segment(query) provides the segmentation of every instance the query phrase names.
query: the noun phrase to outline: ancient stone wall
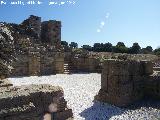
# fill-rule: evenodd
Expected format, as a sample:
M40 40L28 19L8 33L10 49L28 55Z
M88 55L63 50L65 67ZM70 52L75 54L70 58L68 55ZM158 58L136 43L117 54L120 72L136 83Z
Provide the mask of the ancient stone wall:
M159 77L154 77L152 76L153 72L153 65L151 62L147 61L139 61L141 62L136 61L132 61L114 60L108 60L104 62L103 67L101 79L101 89L98 96L95 98L101 101L106 102L119 106L126 106L135 102L136 101L140 100L144 97L148 95L151 95L156 96L160 93L158 91L160 90L159 86L160 81ZM155 90L150 90L153 89Z
M29 73L28 74L32 76L36 75L40 75L40 71L41 73L40 68L40 64L41 66L40 61L41 63L40 58L40 53L38 52L29 52L29 57L28 68L29 70L28 71Z
M28 54L25 54L21 55L17 55L17 59L16 57L17 60L12 63L13 68L11 74L11 76L25 76L29 75L29 67L28 69L29 63L29 59Z
M60 74L64 73L64 54L60 52L57 52L55 56L54 67L55 65L55 72L58 73L62 73Z
M64 98L62 88L48 85L36 85L26 86L14 87L10 84L8 83L6 79L0 81L0 120L42 120L46 113L52 115L54 112L54 116L56 120L65 120L69 118L72 118L73 114L72 115L72 110L67 108L67 103Z
M60 52L53 51L49 52L49 51L43 53L41 50L41 52L37 51L31 52L31 51L27 54L17 56L17 60L13 63L13 68L12 72L10 76L19 76L42 75L49 75L59 73L63 73L64 71L64 54Z
M149 76L148 79L148 80L145 84L145 94L147 97L151 97L156 99L160 99L160 75L156 75L156 73L154 74Z
M98 72L99 71L98 67L99 69L99 61L97 59L91 58L73 58L72 61L72 63L74 67L77 72Z
M61 47L61 23L60 21L50 20L51 21L46 21L42 22L41 27L41 41L45 43L49 43L50 45L54 45L56 49L60 49Z
M55 74L56 73L54 64L55 60L55 54L57 54L53 52L49 52L47 53L41 54L41 64L40 62L41 66L40 64L41 69L40 67L41 71L41 75L48 75Z
M41 17L36 16L32 15L30 17L22 22L21 27L25 29L26 31L30 32L31 34L32 35L37 38L40 38L41 32ZM33 34L31 33L35 33L36 34ZM33 31L30 31L31 30Z

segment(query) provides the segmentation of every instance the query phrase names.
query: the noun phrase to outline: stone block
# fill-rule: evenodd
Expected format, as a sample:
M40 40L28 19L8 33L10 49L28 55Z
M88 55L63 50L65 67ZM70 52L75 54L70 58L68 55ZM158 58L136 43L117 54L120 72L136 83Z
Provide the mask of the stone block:
M63 91L60 87L56 87L48 85L32 85L30 86L12 87L7 88L3 89L0 89L3 92L0 92L0 119L9 120L33 120L39 120L39 119L45 112L50 110L49 105L50 107L50 104L54 103L58 105L58 112L64 112L67 110L65 109L67 104L64 98L63 97ZM72 116L68 116L72 114L72 113L68 112L67 116L69 117L73 117ZM55 98L56 98L58 102L55 102ZM61 119L64 119L62 118L58 117Z
M54 119L59 120L65 120L73 116L72 110L67 108L65 110L61 112L57 112L55 115L56 118Z

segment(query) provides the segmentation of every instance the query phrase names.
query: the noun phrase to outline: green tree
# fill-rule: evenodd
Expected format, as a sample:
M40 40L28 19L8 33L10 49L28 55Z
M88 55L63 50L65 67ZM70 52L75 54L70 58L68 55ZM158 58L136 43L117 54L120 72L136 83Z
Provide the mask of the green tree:
M108 43L103 44L103 51L106 52L112 52L112 48L113 48L111 43L108 42Z
M96 52L101 52L102 50L102 44L100 43L95 43L93 46L93 51Z
M150 54L154 51L153 50L151 46L147 46L146 48L142 48L141 51L142 54Z
M154 49L150 46L147 46L146 49L148 52L152 52L153 50Z
M78 44L74 42L72 42L68 45L72 48L78 48Z
M140 53L141 48L138 43L133 43L132 47L130 48L129 49L129 53L132 54L136 54Z
M61 45L64 46L68 46L68 42L64 41L61 41Z
M128 49L123 42L118 42L116 46L113 47L113 52L120 53L127 53L128 51Z
M92 51L92 47L88 45L83 45L82 48L89 51Z
M158 48L154 50L154 52L156 55L160 55L160 48Z

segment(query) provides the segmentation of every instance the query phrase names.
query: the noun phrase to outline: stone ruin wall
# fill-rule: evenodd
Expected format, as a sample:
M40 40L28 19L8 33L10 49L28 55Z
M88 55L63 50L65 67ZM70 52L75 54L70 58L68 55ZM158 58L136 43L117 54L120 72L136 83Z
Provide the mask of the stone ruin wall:
M32 46L28 46L28 48L25 48L25 52L23 54L19 53L16 56L17 60L13 62L13 68L12 72L10 76L19 76L38 75L47 75L59 73L63 73L64 69L63 70L64 62L64 54L61 47L61 22L59 21L51 20L49 21L41 22L41 18L36 16L31 15L28 19L24 20L19 26L16 26L18 31L20 32L19 37L15 36L15 39L18 39L23 42L25 39L27 42L28 38L31 42ZM26 36L23 38L21 37Z
M78 72L98 72L98 74L101 70L99 65L99 61L97 59L91 58L73 58L72 63L77 73Z
M113 104L117 106L126 106L131 104L137 101L142 99L147 96L148 96L160 97L160 77L158 76L154 76L153 73L153 65L151 62L147 61L139 61L141 62L136 61L132 61L114 60L108 60L103 63L103 68L101 78L101 88L98 95L95 97L96 99L101 101L106 102Z
M11 84L4 76L0 76L0 120L39 120L43 119L46 114L53 115L56 120L61 120L72 119L73 113L72 115L72 110L67 107L67 103L64 98L64 94L62 88L48 85L38 85L22 86L16 87ZM63 73L64 58L64 54L61 50L61 46L57 43L60 43L60 39L61 33L60 34L61 27L56 25L54 21L47 22L55 25L51 25L52 32L46 31L47 35L51 35L49 42L43 43L41 36L41 18L36 16L30 16L30 18L26 20L19 25L15 24L11 24L14 29L16 34L14 36L15 42L24 42L24 40L32 42L31 46L25 47L21 52L18 44L16 44L17 49L16 58L17 60L13 62L13 68L11 76L17 76L38 75L42 75L58 73ZM54 29L58 37L53 33ZM49 24L47 30L49 30L50 26ZM54 113L53 111L54 108Z
M45 43L50 43L50 44L55 46L56 49L59 49L61 46L61 22L59 21L49 20L51 21L46 21L42 22L41 27L41 41Z
M71 52L65 52L64 54L65 58L64 58L66 63L69 63L72 68L74 72L93 72L102 73L102 69L103 61L105 61L105 60L113 57L113 58L117 59L121 59L126 58L127 60L138 61L142 61L146 59L150 61L153 61L157 59L157 56L156 55L142 54L135 54L133 55L129 54L113 53L106 53L108 52L102 53L96 53L90 52L85 56L76 56ZM154 67L154 71L155 70L160 68L155 67L157 68Z
M63 73L64 71L64 58L63 53L59 52L48 52L44 54L40 54L39 52L29 52L29 54L21 55L17 56L17 61L13 63L13 68L12 72L10 76L25 76L42 75L49 75L59 73Z
M155 99L160 99L160 75L159 75L154 74L150 76L149 75L148 80L145 85L145 95Z
M5 80L0 80L0 120L42 120L46 114L52 115L53 114L56 120L65 120L70 118L70 120L74 118L71 117L73 116L72 111L72 110L67 107L67 103L64 98L64 94L62 88L48 85L33 85L27 86L13 87L7 79L3 79Z
M19 28L22 30L26 30L22 32L22 34L26 34L35 38L35 39L39 39L41 34L41 17L36 16L32 15L30 15L30 17L22 22L19 26Z

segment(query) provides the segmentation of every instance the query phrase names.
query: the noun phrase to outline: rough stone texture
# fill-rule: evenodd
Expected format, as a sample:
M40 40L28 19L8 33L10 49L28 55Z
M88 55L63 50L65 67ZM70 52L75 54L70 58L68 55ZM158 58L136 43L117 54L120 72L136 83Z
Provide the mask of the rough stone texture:
M85 57L87 58L83 58L79 57L81 58L74 58L72 59L72 63L74 67L74 68L76 71L77 72L100 72L101 71L100 68L100 64L99 66L100 62L96 59L92 58L89 58Z
M55 65L54 67L55 59L55 54L57 53L53 52L48 52L48 54L41 54L41 60L40 64L42 65L40 65L41 69L41 75L46 75L55 74L56 73L55 70Z
M17 55L17 60L12 63L13 68L11 74L13 76L27 76L29 72L28 66L29 62L29 59L28 54L23 54L25 55Z
M31 74L32 76L35 75L40 75L40 64L41 66L40 61L40 53L39 52L35 53L37 52L31 53L33 52L29 53L29 61L28 65L30 65L28 67L29 71L28 71L30 76Z
M59 21L53 20L42 22L41 23L41 18L37 16L31 15L28 19L24 20L21 24L6 24L4 28L2 28L2 31L6 31L6 29L8 33L4 39L5 41L6 39L11 37L14 41L14 45L16 50L16 53L14 57L17 59L12 62L11 66L13 66L12 73L8 76L18 76L39 75L47 75L59 73L63 73L64 69L64 56L63 52L61 48L61 22ZM1 70L0 68L0 72L6 73L4 68L2 68ZM6 58L9 59L11 58Z
M0 88L5 87L9 87L13 85L14 84L12 84L7 80L9 79L0 79Z
M151 75L148 77L148 81L146 83L145 88L145 92L146 96L148 96L156 99L160 99L160 75L157 75L160 73L155 72L155 73Z
M3 76L8 76L9 73L11 69L10 64L14 58L14 56L13 58L15 52L14 43L14 39L12 35L14 33L7 27L6 23L1 23L0 21L0 79L2 75Z
M160 86L159 88L160 82L160 77L158 76L154 76L153 73L153 66L152 62L146 61L139 61L141 62L135 61L113 60L106 60L103 65L103 69L101 77L101 90L99 91L99 95L95 98L101 101L106 102L119 106L126 106L133 103L138 100L142 99L143 97L152 95L158 97L160 93Z
M64 73L64 54L59 52L58 51L55 57L55 63L54 61L55 71L57 73Z
M160 71L160 67L153 67L153 70L156 71Z
M48 51L46 52L42 50L41 52L32 51L32 53L30 50L29 54L21 55L17 56L17 62L16 60L13 64L13 68L11 76L20 76L37 75L49 75L59 73L63 73L64 69L64 54L60 52L50 51L50 52Z
M12 86L6 87L0 87L0 120L41 120L46 112L47 113L53 114L53 111L53 110L57 111L54 113L55 114L57 118L56 120L65 120L72 117L72 110L67 108L67 103L64 98L62 88L49 85L29 85L31 86L27 86L13 87Z
M43 42L50 43L50 44L55 46L56 48L60 48L61 46L61 22L59 21L49 20L51 21L46 21L42 22L41 29L42 30L41 35L41 39Z
M35 36L33 37L40 38L41 32L41 17L36 16L32 15L27 19L25 20L21 23L21 27L25 29L33 35Z

